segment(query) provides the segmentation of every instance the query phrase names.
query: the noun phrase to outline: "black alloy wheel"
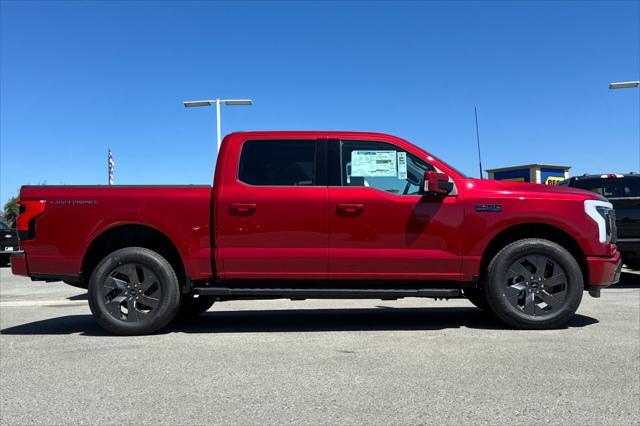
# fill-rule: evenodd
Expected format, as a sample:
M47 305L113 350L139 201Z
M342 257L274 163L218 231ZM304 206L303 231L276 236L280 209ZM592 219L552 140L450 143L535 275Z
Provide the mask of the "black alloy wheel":
M104 281L103 288L103 300L110 315L117 319L132 322L141 321L155 309L157 308L162 296L162 292L157 276L148 268L138 263L131 262L117 266L108 275Z
M547 315L562 307L566 300L567 292L567 278L565 272L559 264L545 255L529 255L521 258L511 264L506 275L507 280L504 294L511 305L526 314L534 316Z
M173 267L158 253L148 249L139 247L127 247L107 254L93 271L89 284L89 304L96 321L109 332L122 335L135 335L152 333L166 326L176 315L180 306L180 285Z
M498 252L491 261L487 269L487 276L484 292L488 306L496 316L511 326L524 329L542 329L563 327L579 307L584 289L584 282L582 272L575 257L562 246L552 241L535 238L528 238L511 243Z

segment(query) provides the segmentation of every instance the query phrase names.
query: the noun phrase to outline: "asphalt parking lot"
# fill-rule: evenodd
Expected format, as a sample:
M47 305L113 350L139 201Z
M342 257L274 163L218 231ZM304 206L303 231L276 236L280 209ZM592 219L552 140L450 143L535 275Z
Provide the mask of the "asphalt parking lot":
M268 301L219 303L199 319L178 322L157 336L117 337L105 334L92 320L84 291L59 283L36 283L12 275L6 267L0 270L0 416L2 424L121 423L199 424L209 423L260 424L269 423L416 424L420 423L473 424L640 424L640 274L624 273L622 283L603 292L603 298L594 299L585 294L581 308L566 329L547 331L520 331L507 329L464 300L441 302L419 299L392 301Z

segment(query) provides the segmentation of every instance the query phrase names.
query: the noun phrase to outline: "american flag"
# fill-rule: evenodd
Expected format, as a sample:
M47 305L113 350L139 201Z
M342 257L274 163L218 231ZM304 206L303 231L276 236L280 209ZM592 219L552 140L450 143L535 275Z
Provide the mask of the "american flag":
M111 150L109 148L108 155L108 183L109 185L113 185L113 180L114 168L115 164Z

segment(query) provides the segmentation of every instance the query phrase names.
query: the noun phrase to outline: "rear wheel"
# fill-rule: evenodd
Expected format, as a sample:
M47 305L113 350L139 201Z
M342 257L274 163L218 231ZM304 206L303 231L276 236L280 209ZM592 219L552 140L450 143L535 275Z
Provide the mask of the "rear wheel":
M129 247L110 253L100 262L92 274L89 286L89 304L92 312L98 323L107 330L115 334L126 335L135 335L152 333L166 326L174 317L178 311L180 300L180 290L178 280L172 267L161 255L149 249L137 247Z
M558 244L542 239L525 239L510 244L501 250L490 263L485 291L488 304L498 317L513 327L527 329L539 329L562 327L576 311L581 301L584 286L582 273L575 259L568 251Z

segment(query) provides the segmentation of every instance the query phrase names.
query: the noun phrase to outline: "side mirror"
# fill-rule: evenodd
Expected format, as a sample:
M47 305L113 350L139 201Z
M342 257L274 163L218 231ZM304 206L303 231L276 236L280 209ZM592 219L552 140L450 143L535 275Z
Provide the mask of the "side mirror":
M441 197L448 195L453 189L453 183L449 181L449 178L446 174L433 171L425 171L424 175L424 179L422 191L423 194Z

